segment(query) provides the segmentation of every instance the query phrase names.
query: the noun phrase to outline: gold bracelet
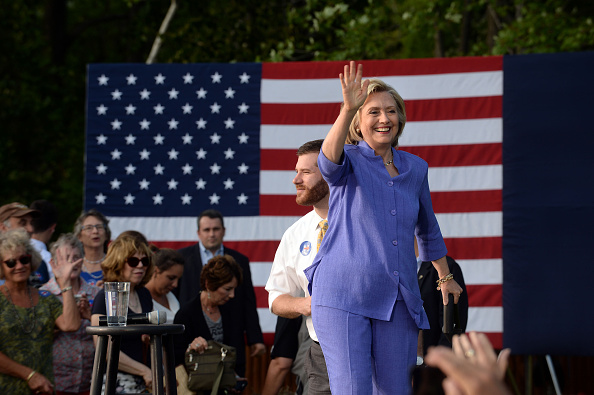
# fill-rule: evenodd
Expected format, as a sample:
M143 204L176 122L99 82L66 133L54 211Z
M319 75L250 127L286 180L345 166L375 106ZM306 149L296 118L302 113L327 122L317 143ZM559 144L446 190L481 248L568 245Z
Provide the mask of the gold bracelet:
M28 376L26 379L26 382L29 383L29 382L33 376L37 373L34 369Z
M73 287L71 286L67 286L69 287L66 287L62 289L61 288L61 292L62 294L68 291L72 290Z
M441 290L441 285L446 282L452 280L454 276L452 275L454 274L450 273L442 278L441 278L436 281L437 285L438 285L436 289L439 290Z

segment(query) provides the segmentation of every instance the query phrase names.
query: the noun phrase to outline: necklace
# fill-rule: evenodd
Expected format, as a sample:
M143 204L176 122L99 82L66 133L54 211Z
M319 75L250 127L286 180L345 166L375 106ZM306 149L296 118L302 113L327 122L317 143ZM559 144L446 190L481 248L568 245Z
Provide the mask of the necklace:
M201 304L204 311L205 309L207 313L210 314L214 314L215 312L211 310L211 308L205 303L201 300ZM210 298L210 294L209 297L207 298ZM202 294L202 291L201 292Z
M394 159L392 155L392 159L386 162L384 162L384 165L387 166L391 165L393 163L393 159Z
M103 278L103 273L101 270L100 273L97 275L93 274L93 272L87 268L86 264L83 261L83 266L84 270L88 275L94 279L99 280Z
M85 256L84 261L90 264L97 264L103 262L103 261L105 258L105 253L102 258L98 260L94 261L92 261L88 260Z
M28 285L28 294L31 306L33 309L33 319L30 323L30 328L26 329L17 310L15 305L12 300L9 289L6 285L4 285L8 298L8 299L12 306L16 317L22 330L26 334L30 334L36 326L36 312L35 307L33 304L32 296L30 287Z

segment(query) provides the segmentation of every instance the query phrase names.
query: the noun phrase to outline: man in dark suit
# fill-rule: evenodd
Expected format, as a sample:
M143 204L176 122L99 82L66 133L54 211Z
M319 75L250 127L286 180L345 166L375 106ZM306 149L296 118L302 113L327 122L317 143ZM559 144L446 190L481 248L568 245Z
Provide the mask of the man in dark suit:
M259 322L256 304L256 298L252 282L249 260L246 256L236 251L223 246L223 240L225 233L224 223L222 214L216 210L205 210L198 218L198 228L197 233L199 242L191 246L178 250L185 257L184 274L180 279L178 287L173 292L177 297L182 307L200 294L200 277L203 266L213 257L219 255L231 255L243 270L243 282L235 291L235 297L226 304L225 308L233 312L238 321L238 325L244 325L247 343L250 347L251 356L256 356L264 353L266 348L263 342L263 337ZM242 351L238 349L238 358Z
M430 325L430 329L422 331L423 355L425 355L429 346L443 345L451 347L451 344L442 332L443 320L443 299L441 291L438 291L436 282L440 277L430 261L421 263L418 272L418 281L424 308L429 320ZM446 258L450 272L454 275L455 280L463 290L457 305L461 332L465 332L468 318L468 296L462 271L459 265L453 258L446 256Z

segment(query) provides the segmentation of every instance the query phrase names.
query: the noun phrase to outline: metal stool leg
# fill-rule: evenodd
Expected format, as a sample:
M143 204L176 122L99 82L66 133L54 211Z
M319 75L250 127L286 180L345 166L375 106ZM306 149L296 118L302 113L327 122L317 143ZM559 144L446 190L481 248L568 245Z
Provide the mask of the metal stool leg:
M175 364L173 350L174 350L173 337L170 335L164 335L164 355L165 377L166 395L177 395L177 386L175 372Z
M151 352L151 365L153 380L153 394L160 395L164 395L163 386L163 369L162 346L162 342L161 335L151 335L150 354Z
M107 371L105 385L105 395L111 395L115 394L117 381L117 377L119 361L119 357L121 340L121 336L117 335L111 335L109 341L108 355L107 364Z
M101 395L101 391L103 382L103 377L105 373L106 366L107 344L108 346L107 340L108 342L107 336L97 336L97 340L91 384L90 395Z

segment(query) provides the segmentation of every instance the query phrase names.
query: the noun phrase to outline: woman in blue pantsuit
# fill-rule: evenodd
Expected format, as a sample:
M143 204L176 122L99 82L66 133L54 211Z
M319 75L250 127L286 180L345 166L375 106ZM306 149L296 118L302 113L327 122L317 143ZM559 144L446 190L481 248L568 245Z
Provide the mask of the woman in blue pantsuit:
M456 304L462 290L450 274L445 257L447 251L432 207L427 179L428 164L416 156L396 149L406 121L404 102L394 89L380 80L362 80L362 66L351 62L340 76L344 102L339 115L324 142L317 164L330 187L329 227L313 265L306 270L312 297L312 318L327 364L331 389L334 394L407 394L410 389L409 371L416 361L418 330L429 327L422 303L416 277L416 261L413 238L417 236L420 258L425 261L432 261L439 274L445 304L449 293L453 294Z

